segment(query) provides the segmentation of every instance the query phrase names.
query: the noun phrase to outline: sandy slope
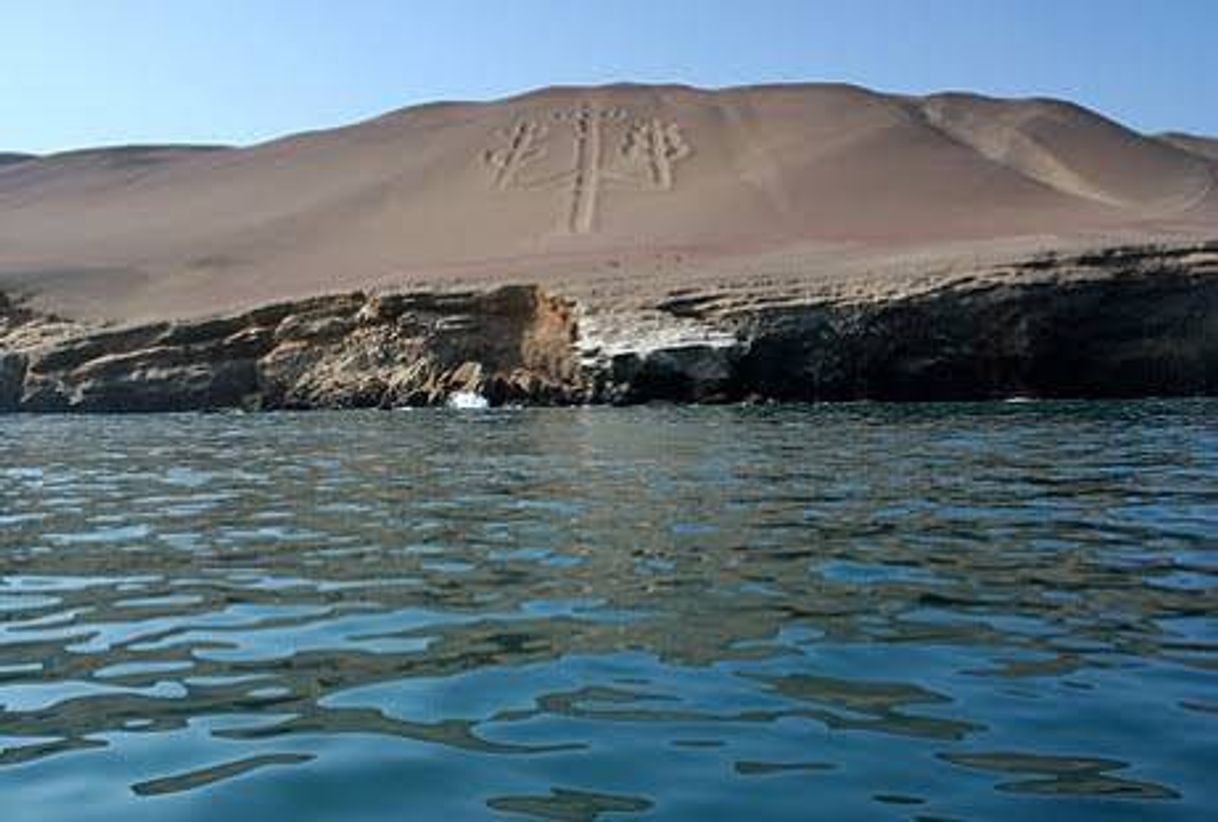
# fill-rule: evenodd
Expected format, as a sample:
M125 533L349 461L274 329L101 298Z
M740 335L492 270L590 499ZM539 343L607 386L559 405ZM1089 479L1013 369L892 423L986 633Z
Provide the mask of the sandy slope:
M1159 136L1162 140L1174 146L1185 150L1207 159L1218 161L1218 138L1209 138L1195 135L1180 133L1170 133Z
M553 88L490 104L439 104L407 109L349 127L299 135L248 148L146 147L87 151L0 163L0 289L35 294L43 305L73 316L119 319L203 315L273 300L355 288L535 281L591 301L647 303L675 290L716 289L745 293L884 287L958 260L1155 237L1218 237L1218 142L1174 135L1151 139L1075 105L1043 100L1004 101L956 93L908 99L835 84L703 90L678 87Z

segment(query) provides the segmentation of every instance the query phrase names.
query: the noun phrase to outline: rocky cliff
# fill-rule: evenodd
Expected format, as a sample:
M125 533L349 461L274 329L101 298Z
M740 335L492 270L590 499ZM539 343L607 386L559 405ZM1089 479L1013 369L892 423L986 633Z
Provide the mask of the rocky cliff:
M1218 242L1112 248L1071 256L1040 255L1001 266L945 272L920 290L893 296L748 302L714 291L674 294L643 311L601 314L527 284L484 291L346 294L286 302L219 318L115 327L70 323L0 295L0 411L157 411L418 406L444 404L457 392L476 392L492 404L627 403L666 400L687 402L976 399L1006 397L1124 397L1218 393Z
M1074 256L1041 255L1005 266L945 274L920 291L900 296L859 300L826 300L770 306L719 304L713 295L675 298L660 306L671 313L731 333L731 337L618 354L598 376L599 394L627 401L663 398L684 401L763 399L807 401L868 399L901 401L990 399L1016 396L1096 398L1218 394L1218 242L1172 247L1152 246L1112 248Z
M106 329L77 326L15 306L9 299L0 308L0 409L28 411L177 411L233 408L260 409L382 407L441 404L456 392L475 392L494 402L571 402L580 383L575 349L574 307L533 287L506 287L487 292L369 295L353 293L274 305L236 315L196 321Z

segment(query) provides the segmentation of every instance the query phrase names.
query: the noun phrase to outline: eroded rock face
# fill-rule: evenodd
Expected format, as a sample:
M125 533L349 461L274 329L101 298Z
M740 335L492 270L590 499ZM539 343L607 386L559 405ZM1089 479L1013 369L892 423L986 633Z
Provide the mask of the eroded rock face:
M26 367L25 358L19 354L11 353L0 353L0 412L18 410L23 388Z
M573 306L531 287L509 287L483 294L411 294L374 297L359 304L351 302L338 311L296 311L283 318L274 331L274 347L259 361L259 392L269 406L292 408L442 404L456 391L483 394L491 403L526 402L543 404L573 402L580 398L576 389L577 366L572 347L577 334Z
M581 340L575 305L528 285L485 292L339 295L274 305L231 317L107 330L87 329L34 313L7 300L0 302L0 411L165 411L231 408L290 409L436 405L460 392L480 395L492 404L526 404L850 400L948 400L1011 397L1121 397L1218 394L1218 243L1191 246L1126 248L1066 258L1043 257L999 269L957 273L918 293L886 298L714 309L711 304L683 299L664 320L662 306L641 319L627 314L610 333L592 323Z
M1188 275L1166 274L1153 277L1052 285L998 286L959 293L945 293L874 307L825 308L784 313L758 320L764 329L735 363L741 392L784 400L957 400L1014 397L1127 397L1218 393L1218 276L1201 279Z
M1174 248L1128 248L1066 258L1043 257L1004 269L961 274L924 293L869 302L825 302L702 313L682 305L680 321L698 315L713 333L734 335L733 344L698 343L619 354L599 373L597 396L611 401L634 402L657 398L694 402L760 399L787 401L852 400L955 400L1012 397L1123 397L1218 394L1218 243Z
M5 339L16 338L21 328L29 322L31 314L15 305L4 294L0 292L0 412L13 411L19 409L26 371L26 356L15 351L8 351L3 343Z
M0 362L0 409L32 411L168 411L243 408L379 407L440 404L456 391L479 393L493 402L563 403L581 400L573 343L576 333L573 306L531 287L509 287L487 292L371 296L350 294L265 307L242 315L181 324L157 324L113 331L82 331L5 354ZM40 322L35 316L24 316L23 325ZM7 338L16 339L15 322Z

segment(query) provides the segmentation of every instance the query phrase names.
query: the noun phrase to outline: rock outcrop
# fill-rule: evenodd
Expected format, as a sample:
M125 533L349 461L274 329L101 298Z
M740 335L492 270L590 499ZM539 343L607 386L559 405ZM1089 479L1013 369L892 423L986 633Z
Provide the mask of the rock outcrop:
M0 327L0 359L0 409L36 411L176 411L232 408L261 409L380 407L441 404L457 392L474 392L494 402L560 403L581 400L572 390L579 384L574 347L576 329L573 305L528 286L507 286L488 292L383 295L347 294L269 306L238 315L193 322L154 324L107 331L58 326L55 334L35 334L53 327L53 320L5 302Z
M293 409L438 405L463 392L479 394L491 404L526 404L852 400L953 400L1010 397L1122 397L1218 394L1218 242L1187 245L1126 247L1067 257L1044 255L1006 266L945 274L921 291L868 299L813 299L771 304L739 304L715 294L673 296L644 313L582 317L576 304L531 286L508 286L489 291L337 295L268 306L244 313L205 320L99 329L73 324L0 297L0 411L170 411L220 409Z
M1218 394L1218 242L1174 247L1148 246L1110 249L1069 257L1045 255L1010 266L947 275L925 291L894 297L849 301L828 300L770 306L719 305L714 298L681 297L662 305L682 324L701 323L707 333L684 343L622 352L603 359L593 375L596 396L623 403L660 398L677 401L966 400L1011 397L1123 397Z

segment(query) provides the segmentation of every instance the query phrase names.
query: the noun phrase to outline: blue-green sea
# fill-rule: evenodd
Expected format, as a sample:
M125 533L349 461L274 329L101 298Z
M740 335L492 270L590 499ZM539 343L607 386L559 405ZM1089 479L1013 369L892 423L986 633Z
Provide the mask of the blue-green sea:
M1211 820L1218 811L1218 401L366 412L300 414L0 417L0 821L9 822L316 820Z

